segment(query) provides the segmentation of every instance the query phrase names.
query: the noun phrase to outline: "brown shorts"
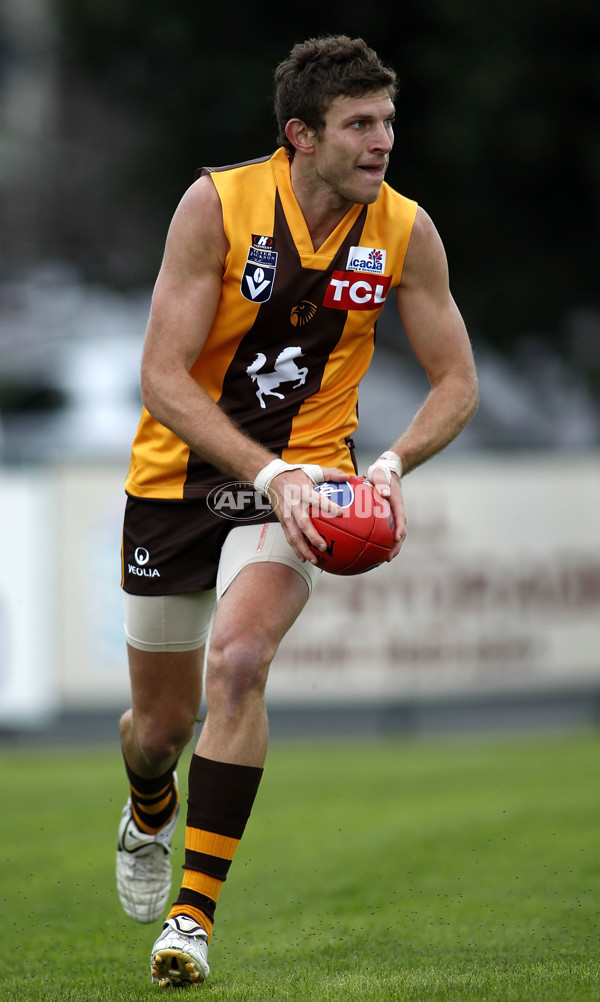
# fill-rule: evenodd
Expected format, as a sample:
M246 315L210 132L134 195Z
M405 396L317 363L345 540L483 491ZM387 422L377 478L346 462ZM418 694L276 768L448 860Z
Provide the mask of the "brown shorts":
M216 583L218 566L223 545L230 531L241 522L218 514L210 509L205 500L177 501L142 499L128 496L125 509L122 546L122 588L130 594L147 596L176 594L213 588ZM276 515L269 509L256 514L254 521L267 522L277 521ZM247 508L244 512L244 522L252 522L252 511Z

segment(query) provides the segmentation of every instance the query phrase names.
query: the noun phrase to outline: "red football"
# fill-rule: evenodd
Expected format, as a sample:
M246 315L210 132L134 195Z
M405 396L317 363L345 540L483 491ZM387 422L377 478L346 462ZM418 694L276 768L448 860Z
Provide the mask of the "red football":
M342 514L335 516L316 509L311 509L311 520L326 542L327 548L324 552L310 546L318 558L318 566L325 571L340 575L352 575L362 573L384 562L394 544L394 519L388 502L374 493L372 484L363 477L350 476L347 481L337 483L328 481L315 486L315 491L324 494L342 508Z

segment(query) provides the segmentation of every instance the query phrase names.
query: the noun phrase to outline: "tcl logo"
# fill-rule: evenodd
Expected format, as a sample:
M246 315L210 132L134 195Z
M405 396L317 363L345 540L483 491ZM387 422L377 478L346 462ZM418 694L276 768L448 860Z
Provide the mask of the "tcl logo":
M383 305L391 283L391 276L383 276L366 274L349 271L334 271L324 297L323 305L332 308L346 310L371 310Z

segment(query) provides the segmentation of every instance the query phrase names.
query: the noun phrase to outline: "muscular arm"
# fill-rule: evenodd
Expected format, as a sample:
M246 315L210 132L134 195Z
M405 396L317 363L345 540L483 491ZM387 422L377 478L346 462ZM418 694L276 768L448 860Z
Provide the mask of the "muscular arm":
M154 291L142 359L141 378L142 399L152 416L169 428L194 451L227 473L251 482L261 468L274 457L261 445L251 440L239 429L189 374L208 336L219 304L227 245L223 227L220 200L209 177L197 181L185 194L173 218L167 238L164 257Z
M408 472L448 445L466 425L475 411L478 399L477 382L471 347L464 323L450 292L446 256L442 243L430 219L423 210L419 208L407 252L402 281L397 290L398 307L409 341L430 382L430 391L422 406L402 435L392 444L391 449L401 457L404 471Z
M429 380L431 391L405 431L389 446L401 459L404 472L409 472L449 444L467 424L476 409L478 398L477 381L471 347L464 323L450 292L446 256L441 240L427 213L418 209L406 257L402 280L397 290L398 307L409 341ZM381 494L388 498L394 514L396 529L396 544L388 559L397 555L404 541L406 524L401 486L394 474L388 486L383 472L376 468L372 478Z

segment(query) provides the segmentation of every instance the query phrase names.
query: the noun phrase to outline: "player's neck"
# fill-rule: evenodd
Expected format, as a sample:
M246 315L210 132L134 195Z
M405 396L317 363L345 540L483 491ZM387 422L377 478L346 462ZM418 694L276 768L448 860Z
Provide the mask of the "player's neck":
M292 186L296 199L304 217L315 251L319 249L352 207L354 203L343 199L329 190L325 186L315 185L313 178L307 178L301 170L294 170L294 160L291 166L291 178Z

